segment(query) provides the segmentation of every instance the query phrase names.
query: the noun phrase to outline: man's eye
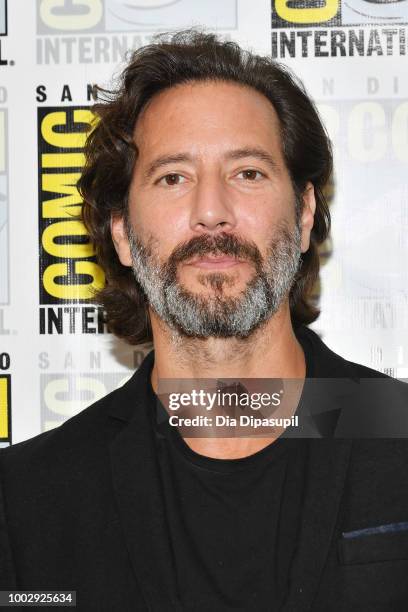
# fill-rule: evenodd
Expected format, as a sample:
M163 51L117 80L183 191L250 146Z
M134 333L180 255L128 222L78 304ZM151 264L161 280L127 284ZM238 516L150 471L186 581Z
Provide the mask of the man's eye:
M166 175L159 180L159 183L165 184L169 186L172 186L182 184L186 179L182 175L175 173L170 174Z
M245 180L254 182L260 180L264 175L260 171L252 169L247 169L242 171L236 176L241 176Z

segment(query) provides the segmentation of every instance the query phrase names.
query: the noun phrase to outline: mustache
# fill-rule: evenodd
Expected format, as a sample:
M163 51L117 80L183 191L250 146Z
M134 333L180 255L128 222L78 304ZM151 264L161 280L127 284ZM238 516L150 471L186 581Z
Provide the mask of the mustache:
M214 236L207 234L197 236L186 242L181 244L173 251L168 260L169 267L175 269L178 264L195 256L204 256L210 254L217 256L224 255L253 261L258 269L262 264L263 258L257 246L253 243L240 239L234 235L223 232Z

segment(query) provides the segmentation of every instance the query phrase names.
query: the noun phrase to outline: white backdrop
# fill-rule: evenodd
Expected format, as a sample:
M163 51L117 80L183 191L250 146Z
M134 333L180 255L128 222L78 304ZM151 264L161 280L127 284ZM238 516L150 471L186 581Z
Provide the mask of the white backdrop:
M44 0L0 0L0 445L17 442L55 426L122 383L139 364L147 347L128 347L102 331L96 308L89 302L90 286L103 282L102 271L93 263L90 245L79 241L84 229L67 215L65 205L71 203L73 212L81 203L74 186L82 165L83 127L89 120L89 84L107 85L119 71L126 50L147 43L154 32L195 25L215 30L260 53L271 54L294 69L317 102L335 146L335 185L331 209L333 221L332 236L322 250L321 299L322 314L313 327L330 347L346 357L398 377L408 377L408 188L406 180L408 157L408 83L407 76L408 32L408 0L375 3L371 0L332 0L293 3L288 0Z

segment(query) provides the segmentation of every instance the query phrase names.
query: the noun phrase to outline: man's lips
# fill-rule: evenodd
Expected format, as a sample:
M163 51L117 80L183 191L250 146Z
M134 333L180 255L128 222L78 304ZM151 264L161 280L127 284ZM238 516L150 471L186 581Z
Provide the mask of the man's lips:
M186 264L189 265L201 268L211 268L220 269L232 267L246 262L240 260L233 257L223 255L218 257L200 257L193 260Z

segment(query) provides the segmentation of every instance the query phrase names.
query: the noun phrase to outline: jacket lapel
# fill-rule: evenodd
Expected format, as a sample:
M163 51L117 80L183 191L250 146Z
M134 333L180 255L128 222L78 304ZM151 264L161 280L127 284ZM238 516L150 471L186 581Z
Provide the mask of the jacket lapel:
M138 585L142 592L149 610L156 611L181 609L177 599L175 572L165 515L160 483L160 475L156 453L153 426L152 403L147 394L147 385L154 354L150 353L139 369L126 385L118 391L118 398L111 410L110 417L124 422L123 428L110 445L113 486L129 554Z
M301 515L301 522L298 545L291 569L289 594L281 612L300 612L310 609L314 599L329 551L334 532L348 468L352 444L351 440L334 439L336 428L342 409L355 401L356 383L351 377L352 373L346 361L334 353L310 330L304 328L303 333L307 336L313 357L314 366L313 376L320 380L306 379L301 408L305 421L316 434L310 437L321 437L325 439L312 439L308 441L309 455L306 475L305 492Z
M337 518L338 510L343 491L351 447L351 440L335 440L323 439L309 441L309 458L308 463L305 496L302 509L300 532L297 551L292 565L289 595L281 612L288 612L308 610L314 598L329 550Z

